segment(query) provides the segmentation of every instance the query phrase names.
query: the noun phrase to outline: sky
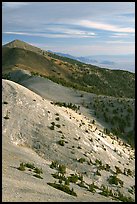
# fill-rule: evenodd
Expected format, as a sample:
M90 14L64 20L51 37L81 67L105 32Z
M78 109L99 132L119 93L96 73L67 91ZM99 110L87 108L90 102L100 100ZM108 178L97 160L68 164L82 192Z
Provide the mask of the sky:
M76 56L106 55L122 55L135 54L135 2L3 2L2 7L2 44L5 44L13 40L18 39L39 47L42 49L66 53Z

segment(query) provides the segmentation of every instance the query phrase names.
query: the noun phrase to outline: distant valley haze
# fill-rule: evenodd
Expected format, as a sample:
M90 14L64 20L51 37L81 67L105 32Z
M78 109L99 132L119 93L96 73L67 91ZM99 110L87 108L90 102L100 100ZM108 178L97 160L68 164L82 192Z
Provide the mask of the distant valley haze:
M92 64L100 67L102 68L106 67L105 68L121 70L126 70L134 73L135 71L135 55L131 54L127 55L102 55L84 56L73 56L68 54L56 52L53 53L55 53L61 56L67 57L72 59L76 59L77 60L88 64ZM49 52L53 52L52 51L49 50Z

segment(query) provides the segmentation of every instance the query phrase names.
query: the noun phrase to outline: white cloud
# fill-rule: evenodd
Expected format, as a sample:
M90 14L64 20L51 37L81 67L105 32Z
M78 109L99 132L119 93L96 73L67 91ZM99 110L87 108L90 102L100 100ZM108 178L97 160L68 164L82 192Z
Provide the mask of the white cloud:
M94 36L93 32L92 34L87 33L89 34L86 34L84 31L83 33L77 32L71 32L73 33L69 32L57 34L55 33L36 33L22 32L18 32L8 31L6 32L2 32L5 34L11 34L18 35L33 36L43 37L47 38L45 37L52 38L93 38Z
M101 30L111 31L116 32L120 32L125 33L123 32L130 33L134 33L135 31L135 29L130 27L124 27L124 28L109 24L97 22L86 20L82 20L78 22L78 25L90 28L93 28Z
M87 35L91 36L95 36L96 34L94 32L90 32L82 30L68 28L64 28L53 26L55 27L49 27L47 30L49 31L58 32L66 34L68 34L73 35L71 34L76 35L82 35L80 36L84 35L89 36Z

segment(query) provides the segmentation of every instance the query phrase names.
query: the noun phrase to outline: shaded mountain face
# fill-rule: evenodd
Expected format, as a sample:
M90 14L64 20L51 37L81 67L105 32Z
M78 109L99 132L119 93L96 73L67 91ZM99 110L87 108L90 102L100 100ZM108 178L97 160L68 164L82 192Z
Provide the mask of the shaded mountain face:
M92 121L84 115L78 110L76 111L66 107L61 107L57 105L52 101L44 98L30 90L12 81L6 80L2 80L2 127L3 143L2 147L3 163L3 201L59 201L107 201L133 201L135 193L134 191L135 183L135 160L134 150L128 145L113 135L107 135L97 123ZM48 185L49 182L59 184L58 174L58 170L50 165L54 160L67 168L64 174L65 178L70 180L69 188L76 192L77 198L67 194ZM34 178L34 170L27 168L22 172L17 169L22 162L32 164L43 169L42 179ZM73 95L78 93L71 90ZM80 175L80 179L74 180ZM64 179L61 183L64 184ZM60 89L64 90L61 86Z
M65 86L72 87L81 90L100 95L106 95L118 97L134 98L135 90L135 77L134 73L131 73L127 71L117 70L112 70L101 68L91 65L80 62L76 60L65 57L60 56L40 49L19 40L16 40L3 46L2 51L2 66L3 76L14 70L26 70L30 71L34 75L39 75L47 77L53 81L61 84Z

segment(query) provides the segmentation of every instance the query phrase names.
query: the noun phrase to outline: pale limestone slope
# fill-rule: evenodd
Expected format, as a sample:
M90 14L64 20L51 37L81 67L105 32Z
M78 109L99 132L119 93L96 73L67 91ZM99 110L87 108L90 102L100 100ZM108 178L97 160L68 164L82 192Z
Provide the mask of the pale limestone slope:
M104 170L101 177L94 177L95 166L89 165L86 162L90 161L94 162L96 158L102 160L103 164L109 163L113 170L115 165L119 166L123 170L127 163L134 172L134 161L129 158L135 153L128 147L121 147L116 140L112 146L112 140L109 136L101 137L102 134L100 130L94 131L97 125L91 125L90 120L83 115L80 115L72 110L66 108L55 106L49 101L45 99L24 87L14 82L3 80L2 85L2 101L8 104L2 104L2 119L3 133L2 137L3 165L3 201L82 201L111 201L111 198L107 198L96 193L93 194L77 186L73 187L79 196L76 198L47 185L47 183L55 180L50 174L55 171L49 168L49 164L56 159L67 166L69 170L85 173L84 178L87 183L91 183L93 181L100 186L103 182L105 185L108 174ZM29 175L29 173L20 172L15 168L22 162L31 162L43 168L44 173L43 175L44 179L40 180ZM134 177L129 177L125 176L123 178L125 182L123 190L128 194L127 187L134 184ZM55 126L54 130L50 130L51 122L54 122L60 125L60 127ZM57 142L63 138L66 141L65 146L60 146ZM83 157L87 160L82 164L76 161L76 160ZM114 152L114 148L118 148L118 153ZM3 119L7 115L10 119ZM118 156L121 151L122 157ZM55 120L59 116L59 121ZM91 137L94 142L90 142ZM84 131L88 129L88 133ZM103 144L106 150L103 149Z

